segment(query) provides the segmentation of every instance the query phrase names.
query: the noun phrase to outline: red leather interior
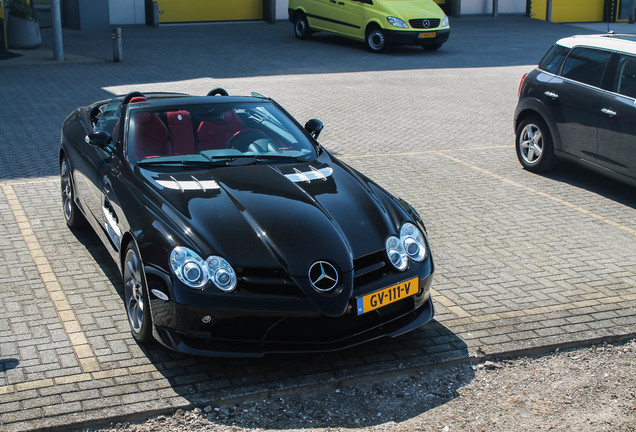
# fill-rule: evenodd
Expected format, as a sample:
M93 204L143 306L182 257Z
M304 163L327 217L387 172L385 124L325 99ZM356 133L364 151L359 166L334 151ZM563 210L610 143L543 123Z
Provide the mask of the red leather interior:
M174 155L194 154L196 151L193 129L189 111L182 110L180 111L168 112L167 115L168 126L172 143L172 147Z
M223 113L223 118L215 121L205 121L200 124L197 132L197 136L199 147L202 150L226 148L228 140L243 127L240 119L233 109Z

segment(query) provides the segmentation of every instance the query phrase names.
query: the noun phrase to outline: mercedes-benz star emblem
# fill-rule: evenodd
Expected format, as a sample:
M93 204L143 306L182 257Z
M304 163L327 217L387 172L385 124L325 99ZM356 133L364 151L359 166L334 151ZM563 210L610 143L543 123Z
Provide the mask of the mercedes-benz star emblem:
M312 287L318 291L323 292L330 291L337 287L339 278L337 269L331 264L325 261L318 261L313 263L309 270L309 277Z
M423 20L423 27L425 28L429 28L431 24L429 20L428 19L424 19L426 20Z

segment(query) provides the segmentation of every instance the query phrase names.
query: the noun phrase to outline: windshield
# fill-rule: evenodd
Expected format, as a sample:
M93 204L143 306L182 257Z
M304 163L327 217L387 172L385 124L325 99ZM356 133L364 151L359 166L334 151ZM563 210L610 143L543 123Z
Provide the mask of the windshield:
M152 165L171 164L198 165L208 162L212 164L223 160L250 159L250 163L297 160L306 161L316 157L315 148L309 140L290 119L273 104L267 101L262 102L201 104L157 109L142 108L131 109L127 140L127 154L131 162Z

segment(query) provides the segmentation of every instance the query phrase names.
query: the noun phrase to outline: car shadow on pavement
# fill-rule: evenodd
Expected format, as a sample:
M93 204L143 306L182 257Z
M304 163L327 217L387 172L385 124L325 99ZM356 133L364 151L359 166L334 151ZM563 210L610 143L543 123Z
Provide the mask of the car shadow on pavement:
M304 354L276 354L254 359L241 358L237 359L209 358L188 356L167 350L157 344L142 347L148 358L170 384L172 389L184 399L189 407L197 406L210 412L209 420L230 427L242 421L236 403L248 401L255 409L271 402L288 400L302 416L291 416L282 409L259 416L250 416L249 423L240 426L256 429L268 428L289 429L375 426L390 421L403 422L458 397L458 390L472 381L474 373L469 363L454 364L469 357L466 344L450 330L436 320L419 329L393 339L385 338L355 347L335 352ZM355 396L363 389L369 396L361 399Z
M565 162L559 162L557 166L551 171L539 174L546 178L571 185L578 188L583 189L611 200L619 204L636 209L636 195L634 192L636 188L578 166Z
M355 385L377 385L381 381L397 382L418 380L424 375L469 358L467 346L460 338L438 321L434 320L418 329L395 338L385 338L337 352L302 354L273 354L258 358L217 358L190 356L169 350L156 343L138 345L143 354L130 352L131 357L145 356L161 375L150 387L170 388L181 401L166 403L166 409L180 407L229 406L239 400L259 401L294 395L312 394L316 391L327 390L343 397L351 394L342 389ZM339 410L344 417L331 417L320 414L329 407L321 407L322 400L311 400L314 416L301 419L293 427L341 427L348 417L352 426L381 424L389 420L402 421L457 397L457 390L473 379L472 369L464 363L462 369L437 374L433 382L421 382L418 386L418 396L408 400L398 389L385 392L381 387L371 388L371 393L378 396L377 400L368 400L365 405L369 411L384 412L384 416L354 416L355 403L349 402ZM94 232L88 228L71 230L78 241L82 243L114 288L121 299L122 307L112 311L113 320L121 321L119 328L126 329L121 278L118 268L105 250ZM127 331L116 336L130 345L135 346L132 336ZM226 408L227 416L220 415L217 420L232 425L234 416ZM399 413L387 412L388 397ZM109 368L114 366L107 362L101 366ZM255 424L255 428L268 426ZM92 335L87 331L89 342ZM262 421L269 422L271 417Z

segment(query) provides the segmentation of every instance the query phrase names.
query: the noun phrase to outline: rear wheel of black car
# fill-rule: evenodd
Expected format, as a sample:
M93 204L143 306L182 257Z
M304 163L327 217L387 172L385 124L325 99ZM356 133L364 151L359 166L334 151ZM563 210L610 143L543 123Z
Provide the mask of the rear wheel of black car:
M372 27L367 31L366 40L367 46L370 51L375 53L379 53L383 51L386 47L387 43L386 37L382 29L378 27Z
M75 191L70 166L65 156L61 162L60 169L61 193L63 209L63 213L68 227L72 228L76 228L83 225L86 220L75 202Z
M127 247L124 261L123 270L124 298L126 310L132 334L135 339L142 343L149 343L152 339L152 329L148 291L142 261L136 244L132 240Z
M303 13L300 12L295 15L294 21L294 33L298 39L309 39L312 32L307 19Z
M543 120L535 116L531 116L521 121L516 132L516 151L518 159L524 168L530 171L537 172L548 170L554 165L554 160L553 145L551 136L547 126Z

